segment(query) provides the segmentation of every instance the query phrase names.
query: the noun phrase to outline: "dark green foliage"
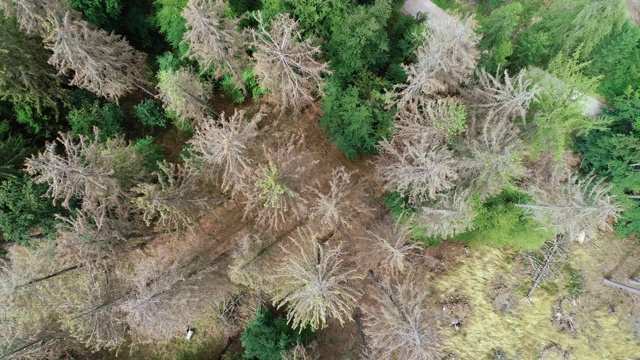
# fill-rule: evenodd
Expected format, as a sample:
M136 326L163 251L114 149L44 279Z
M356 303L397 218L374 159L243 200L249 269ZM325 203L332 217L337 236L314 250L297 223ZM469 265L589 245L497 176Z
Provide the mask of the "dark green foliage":
M57 121L56 117L57 113L52 113L49 111L38 111L38 109L30 105L25 104L21 105L17 105L14 107L15 115L15 120L26 127L27 132L30 134L43 136L47 138L54 136L60 125Z
M34 147L27 145L26 141L19 135L6 135L0 132L2 140L0 140L0 180L8 180L13 179L20 174L23 163L25 158L35 151Z
M242 73L242 79L247 92L254 100L259 98L259 97L267 94L267 90L261 87L258 83L257 78L253 72L252 68L249 68ZM229 94L235 103L243 103L245 100L245 95L241 88L236 87L231 76L226 73L221 80L220 83L221 88L228 94Z
M640 233L640 199L627 198L627 195L640 195L640 177L638 173L640 169L636 164L640 163L640 150L639 133L637 125L640 119L640 92L629 89L624 95L616 97L613 101L613 107L608 110L608 115L613 121L609 129L605 131L595 131L574 139L575 149L582 159L581 168L585 174L595 173L600 177L605 177L613 185L612 192L617 195L624 210L616 226L618 236L626 236L636 233Z
M238 88L235 84L232 76L226 73L222 78L220 82L221 87L226 93L230 95L233 101L237 104L243 103L245 99L242 89Z
M113 21L119 17L122 5L120 0L67 0L74 9L79 11L83 14L83 18L93 24L101 28L109 29Z
M372 6L355 6L346 13L341 21L334 22L331 28L332 35L327 40L325 49L330 61L330 67L336 78L347 79L365 68L377 73L386 64L389 54L389 40L385 27L392 12L392 8L389 0L379 0Z
M166 116L163 109L159 106L152 99L148 99L141 102L134 107L136 116L140 121L143 124L150 127L158 127L165 128L169 120Z
M417 45L419 38L416 36L418 32L418 28L423 19L418 20L414 17L409 15L404 15L394 10L388 20L387 27L387 31L389 39L389 48L388 61L391 65L404 63L409 58L410 58Z
M261 96L267 95L267 90L259 86L258 80L256 76L253 72L253 69L248 69L243 72L242 76L245 86L247 90L251 95L252 99L257 99Z
M233 14L237 17L250 11L258 10L260 8L261 2L260 0L228 0L229 8Z
M368 88L362 88L356 85L351 85L343 90L341 86L332 82L327 87L325 96L323 100L323 109L324 115L320 120L322 128L326 131L331 142L335 144L348 158L353 159L362 154L377 154L377 145L380 140L390 137L392 133L394 110L385 109L383 90L385 83L373 75L373 80L362 82L364 86L372 86Z
M514 54L514 65L518 68L523 68L532 65L542 65L550 56L549 47L551 42L549 33L544 32L526 31L519 37Z
M276 317L269 312L264 310L258 310L253 320L248 323L240 338L245 351L245 356L247 359L270 360L280 360L282 352L292 348L297 344L309 339L313 334L309 329L303 330L299 333L287 325L286 319L282 316Z
M82 135L90 137L94 134L93 128L96 127L100 130L100 139L104 140L122 132L122 124L126 116L125 110L112 103L105 103L101 105L99 102L93 102L95 103L79 108L72 109L68 114L67 119L71 127L71 133L74 135Z
M394 63L390 65L385 74L385 80L392 84L398 84L406 82L408 78L408 76L401 64Z
M394 218L398 218L404 215L410 215L416 212L417 210L407 205L408 201L405 197L403 197L396 191L389 193L383 197L383 200L388 207L389 207Z
M175 71L186 65L185 61L178 57L176 57L173 53L167 52L157 57L156 61L159 67L159 71L168 70Z
M280 2L281 11L286 9L290 11L299 22L299 27L309 34L316 34L326 40L331 38L331 27L341 22L354 6L354 2L350 0L306 0L286 1L285 9L282 9L282 1L268 1L275 4L271 6L276 9L275 5Z
M507 58L513 53L513 41L515 32L521 24L522 19L523 7L519 2L513 2L503 6L491 12L489 16L480 21L480 31L482 38L479 47L483 54L480 61L481 66L484 66L488 72L494 73L499 66L505 68L508 64Z
M30 235L34 230L38 229L41 234L47 237L53 236L55 232L55 227L58 222L55 216L59 209L55 208L49 198L43 197L47 189L47 184L34 185L27 175L10 180L6 180L0 183L0 228L6 241L15 241L23 243L27 243L30 239Z
M504 189L501 194L476 205L478 214L474 221L474 229L454 238L465 241L473 245L509 246L519 250L529 250L538 248L554 234L551 232L540 229L538 224L531 220L523 209L516 207L516 203L526 203L530 200L529 196L514 189Z
M162 151L163 151L162 147L153 143L154 140L152 136L147 136L137 140L134 146L135 150L140 154L144 156L146 169L150 171L155 171L159 170L158 163L165 160Z
M640 81L640 30L637 26L627 22L620 30L613 33L603 39L596 47L591 55L592 63L583 71L590 76L603 75L599 88L599 92L611 99L624 94L629 86L636 86Z
M5 18L0 14L0 100L8 101L17 107L28 107L38 114L42 114L46 108L56 110L58 103L67 96L66 91L61 88L62 81L53 67L51 67L47 62L52 53L42 47L42 39L35 36L28 36L20 30L18 25L14 19Z
M155 21L161 32L165 37L167 42L176 49L178 49L179 54L184 54L188 48L186 44L181 44L183 36L186 31L186 21L181 14L187 3L187 0L154 0L154 3L158 9L156 14Z

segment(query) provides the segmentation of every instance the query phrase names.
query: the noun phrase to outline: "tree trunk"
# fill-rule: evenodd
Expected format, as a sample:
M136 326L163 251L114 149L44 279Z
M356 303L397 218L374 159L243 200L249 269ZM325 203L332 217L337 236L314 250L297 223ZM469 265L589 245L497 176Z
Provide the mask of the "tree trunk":
M606 286L607 285L621 289L637 295L640 295L640 290L632 287L627 286L623 284L604 278L603 277L603 282Z

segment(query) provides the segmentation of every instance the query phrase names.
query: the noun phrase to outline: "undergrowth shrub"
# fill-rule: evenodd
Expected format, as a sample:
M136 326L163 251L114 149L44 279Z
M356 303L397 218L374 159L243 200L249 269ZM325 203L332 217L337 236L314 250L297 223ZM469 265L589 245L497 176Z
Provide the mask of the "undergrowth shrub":
M167 126L168 119L164 112L165 111L152 100L148 99L141 102L135 106L135 114L142 124L152 127L159 127L163 128Z
M553 235L553 232L539 228L538 224L529 218L524 210L514 205L520 203L526 203L530 200L530 196L513 189L504 189L500 194L476 205L478 214L474 221L474 229L455 237L456 240L465 241L471 245L509 246L519 250L530 250L538 248Z
M162 147L153 143L153 136L147 136L137 140L134 145L135 151L144 156L145 160L145 165L149 170L154 171L159 171L158 162L163 162L164 158L162 152Z
M47 190L47 184L33 184L27 175L4 181L0 185L0 229L5 241L13 241L27 244L31 238L30 233L35 231L47 238L55 236L57 220L55 214L63 210L54 207L50 198L44 196Z
M105 103L101 106L99 102L95 102L84 107L72 109L68 114L67 119L71 127L71 133L75 136L81 135L89 137L93 136L93 128L98 127L100 131L100 139L104 140L122 132L123 131L122 124L126 116L126 112L120 107L112 103Z
M350 159L354 159L363 154L368 155L377 153L377 144L384 138L388 138L392 135L394 110L385 109L384 96L382 89L384 82L380 80L368 89L352 85L345 89L334 83L330 83L327 87L325 96L323 100L323 111L324 115L320 120L321 125L331 141Z
M242 334L240 339L245 350L245 359L272 360L280 360L282 352L292 348L298 344L311 339L314 333L308 329L304 329L299 332L289 327L284 316L276 316L265 310L258 310L253 319L247 325Z

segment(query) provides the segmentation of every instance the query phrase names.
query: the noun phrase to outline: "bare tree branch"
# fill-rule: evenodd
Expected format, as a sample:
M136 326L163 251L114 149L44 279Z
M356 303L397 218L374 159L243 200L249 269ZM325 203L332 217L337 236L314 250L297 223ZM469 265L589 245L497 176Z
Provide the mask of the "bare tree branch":
M299 231L297 238L290 238L299 251L295 253L282 246L288 258L275 276L277 289L272 299L273 303L279 308L287 305L287 319L295 329L303 329L308 326L313 329L317 329L325 327L329 318L335 318L344 325L344 318L351 320L350 308L361 294L348 285L350 281L363 278L355 274L355 270L344 270L340 259L343 254L340 245L333 249L325 250L323 246L317 242L314 235L309 230Z
M421 204L424 200L436 199L437 195L452 189L455 185L454 181L458 179L459 164L450 150L443 146L434 147L425 142L409 142L399 145L395 142L381 141L381 157L376 167L376 172L378 177L389 191L397 191L403 196L407 196L411 204Z
M469 190L456 192L441 197L437 204L429 206L423 206L419 208L419 212L414 215L415 221L426 229L426 236L446 238L465 232L473 227L473 220L477 214L469 195Z
M428 18L428 29L423 30L421 36L424 40L424 44L418 47L415 52L417 60L414 64L404 66L408 76L407 84L396 85L397 93L394 100L400 108L412 111L437 94L448 93L467 81L473 73L479 56L476 46L480 39L474 32L477 25L475 20L471 17L461 20L454 16Z
M323 83L322 74L330 74L327 63L316 60L320 55L321 51L319 46L314 46L311 38L304 40L297 29L298 22L285 13L276 15L268 26L263 22L262 15L259 11L254 17L258 23L257 30L252 30L251 35L253 40L250 44L256 48L253 56L256 63L254 69L261 86L269 91L269 99L283 111L288 107L292 108L294 113L298 113L305 107L314 104L314 93L323 94Z
M207 168L214 170L222 167L222 188L226 191L231 191L232 195L246 188L246 177L251 168L252 160L247 157L247 148L258 134L257 124L264 118L265 111L264 107L247 122L244 110L234 111L234 115L227 119L223 112L217 122L207 118L199 124L193 137L188 143L193 144L194 155L207 164ZM208 174L210 178L213 174Z
M92 29L88 23L75 17L69 11L64 17L56 21L52 30L45 38L45 47L52 50L53 54L48 62L58 69L60 74L73 76L69 85L81 87L93 92L110 100L115 101L135 88L137 83L145 81L146 64L144 54L133 49L126 40L119 35L107 33L103 30Z
M411 255L421 249L417 245L413 244L409 234L410 226L401 223L403 219L398 219L393 226L386 224L378 226L374 232L368 231L370 239L374 241L375 250L373 252L382 258L380 265L381 269L392 277L397 277L399 273L405 273L411 267L410 258Z
M299 150L303 140L293 136L287 145L281 146L276 151L264 149L267 163L257 168L254 172L252 181L253 185L246 191L247 200L244 214L245 218L253 212L257 215L256 219L259 224L265 225L272 229L279 229L288 218L301 219L305 214L307 200L305 196L309 188L306 184L306 177L313 166L317 163L308 152Z
M188 29L183 36L183 43L189 44L189 49L185 55L196 58L201 65L203 71L211 68L216 77L220 77L226 73L230 73L237 88L244 88L242 77L242 71L248 64L249 58L243 47L247 39L246 33L238 31L239 24L242 18L231 19L225 16L228 5L222 0L189 0L186 7L181 15L186 19Z
M369 344L376 358L385 359L424 360L440 359L441 355L439 350L440 340L435 322L426 309L426 291L417 289L413 284L404 283L399 285L392 291L385 291L385 295L378 299L382 307L366 309L365 332L370 339Z
M206 103L207 94L208 90L191 68L181 68L177 70L163 70L158 73L158 96L163 102L165 109L176 117L178 123L183 124L199 123L205 118L208 111L218 114Z
M369 213L371 210L364 204L357 200L354 196L360 187L359 183L353 183L351 179L352 174L347 173L344 167L339 167L334 170L329 185L329 190L326 194L315 188L312 190L317 196L309 210L310 218L317 220L324 227L342 231L350 229L355 221L363 214Z
M576 240L581 243L595 238L600 230L611 230L610 219L616 220L622 210L619 204L615 201L615 197L608 194L610 187L603 184L603 180L596 181L593 175L581 180L572 175L566 182L560 183L557 179L547 188L533 188L529 190L534 199L534 204L519 204L515 205L529 211L537 221L567 236L569 240Z

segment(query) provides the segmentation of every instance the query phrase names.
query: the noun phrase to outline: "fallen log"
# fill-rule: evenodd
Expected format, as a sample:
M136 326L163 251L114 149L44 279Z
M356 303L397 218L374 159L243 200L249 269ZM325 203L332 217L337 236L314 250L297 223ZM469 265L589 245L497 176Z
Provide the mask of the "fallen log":
M632 293L638 295L640 295L640 290L611 280L604 278L603 281L604 284L607 285L621 289Z
M634 278L630 278L629 277L628 282L631 284L636 286L640 286L640 281Z

